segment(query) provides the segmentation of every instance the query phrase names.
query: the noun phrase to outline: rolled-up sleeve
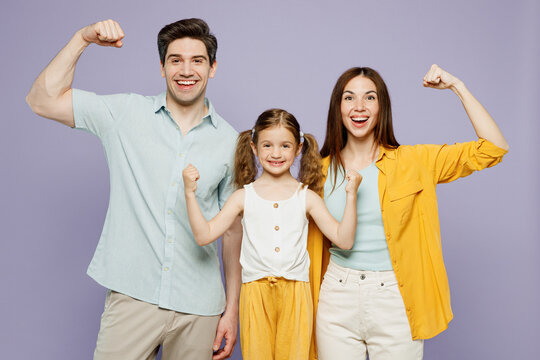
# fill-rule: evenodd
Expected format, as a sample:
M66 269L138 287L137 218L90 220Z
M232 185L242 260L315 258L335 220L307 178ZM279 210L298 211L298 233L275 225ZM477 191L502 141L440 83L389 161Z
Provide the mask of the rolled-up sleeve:
M423 145L423 155L433 174L434 183L447 183L469 175L473 172L494 166L502 161L503 156L507 153L507 150L500 148L488 141L480 138L479 140L463 143L458 143L451 145Z

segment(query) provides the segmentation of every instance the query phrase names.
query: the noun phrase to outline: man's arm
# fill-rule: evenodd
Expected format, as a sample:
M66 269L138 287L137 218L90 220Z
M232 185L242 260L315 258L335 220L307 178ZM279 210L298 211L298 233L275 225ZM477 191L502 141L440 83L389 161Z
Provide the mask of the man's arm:
M241 282L241 268L239 260L240 255L242 232L241 217L239 216L223 236L222 245L222 255L225 278L226 292L226 306L225 311L218 324L216 336L213 347L214 353L213 360L225 359L230 357L234 349L237 339L238 316L239 298ZM219 349L223 338L225 338L225 348Z
M118 23L112 20L106 20L85 27L76 32L68 44L64 47L38 76L26 98L27 103L36 114L62 123L71 127L75 126L74 122L71 85L73 80L76 63L86 47L93 43L103 46L121 47L124 34Z

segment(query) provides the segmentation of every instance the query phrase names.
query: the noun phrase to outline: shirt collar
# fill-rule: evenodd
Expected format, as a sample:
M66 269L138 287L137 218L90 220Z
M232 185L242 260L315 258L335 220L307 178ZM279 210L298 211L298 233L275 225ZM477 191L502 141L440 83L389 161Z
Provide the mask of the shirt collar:
M395 159L396 158L395 151L397 149L387 148L382 145L381 144L379 151L379 155L376 161L380 161L382 159L383 155L385 155L389 158L391 159Z
M203 122L207 117L216 129L218 124L217 114L212 104L208 98L205 98L205 105L208 109L208 113L203 117ZM154 102L153 108L155 113L159 112L162 109L167 110L166 103L166 92L163 92L155 97Z

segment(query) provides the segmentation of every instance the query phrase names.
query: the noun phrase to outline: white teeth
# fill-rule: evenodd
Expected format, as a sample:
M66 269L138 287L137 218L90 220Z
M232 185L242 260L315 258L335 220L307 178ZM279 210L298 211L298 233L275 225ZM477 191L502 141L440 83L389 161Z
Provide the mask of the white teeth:
M184 81L178 81L176 82L180 85L191 85L195 84L195 81L193 80L189 80Z
M350 118L354 121L367 121L368 119L368 117L352 117L354 118Z

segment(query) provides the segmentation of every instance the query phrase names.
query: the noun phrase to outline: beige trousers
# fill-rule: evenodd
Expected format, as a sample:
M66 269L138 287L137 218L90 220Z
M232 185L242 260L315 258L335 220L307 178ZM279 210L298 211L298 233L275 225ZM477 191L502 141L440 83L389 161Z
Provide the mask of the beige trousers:
M150 304L113 291L108 291L94 355L94 360L148 360L156 358L160 345L162 345L162 360L169 360L209 360L212 356L212 348L217 326L220 316L201 316L182 313L160 308L156 305Z
M419 360L423 358L423 340L413 341L402 297L400 293L394 271L358 271L342 267L330 262L321 287L316 320L316 336L319 360L349 359L360 360L365 360L368 352L370 360Z

